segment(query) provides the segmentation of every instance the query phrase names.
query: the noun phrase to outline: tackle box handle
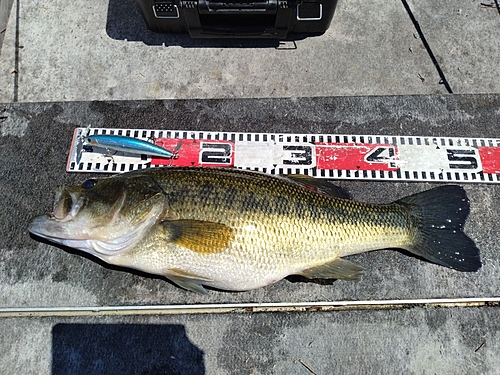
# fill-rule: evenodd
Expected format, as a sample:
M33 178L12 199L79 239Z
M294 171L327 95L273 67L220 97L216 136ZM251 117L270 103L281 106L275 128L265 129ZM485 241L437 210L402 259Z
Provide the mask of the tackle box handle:
M289 30L290 18L292 14L292 9L282 8L286 2L277 0L233 1L232 2L212 0L200 0L196 1L183 1L182 4L189 34L192 38L233 37L260 37L285 38Z

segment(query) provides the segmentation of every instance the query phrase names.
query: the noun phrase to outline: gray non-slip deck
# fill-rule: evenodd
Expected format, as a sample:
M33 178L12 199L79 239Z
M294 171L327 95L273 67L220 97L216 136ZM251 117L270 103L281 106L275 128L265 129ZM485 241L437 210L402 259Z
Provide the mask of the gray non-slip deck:
M500 185L464 184L471 201L471 213L465 229L481 250L483 266L478 273L461 273L423 261L400 252L385 250L348 257L367 269L361 281L306 282L294 278L286 279L268 287L246 292L232 293L212 290L204 296L182 290L163 279L106 265L90 257L31 238L26 229L30 218L51 211L55 187L60 184L81 183L93 174L65 173L66 160L74 128L90 123L96 126L135 128L211 130L262 132L328 133L370 134L475 137L492 137L496 135L499 95L442 96L419 96L237 100L184 100L117 102L23 103L2 105L1 167L1 189L5 204L1 213L0 264L1 308L116 306L261 302L297 302L477 297L489 298L498 296L498 209ZM84 373L107 373L113 362L112 349L99 354L94 338L80 334L88 329L126 336L130 328L132 341L147 337L151 324L161 324L160 330L173 331L181 342L173 350L181 350L181 356L197 355L198 349L216 357L203 361L206 373L241 373L247 364L257 373L302 373L307 370L298 360L302 360L324 373L330 368L338 368L340 373L389 370L395 372L429 373L434 368L439 373L472 373L493 372L498 358L496 308L419 308L415 310L339 312L246 314L158 317L100 317L4 318L2 344L8 352L0 364L4 373L30 372L34 365L33 358L40 358L48 372L63 373L53 356L76 356L72 373L79 373L80 366L86 366ZM338 181L355 199L370 202L389 202L403 196L427 189L438 184L359 181ZM54 343L72 336L82 338L77 349L54 349ZM156 372L154 365L131 356L126 356L139 369L130 373ZM464 368L454 357L460 357L466 349L478 364ZM295 335L311 335L312 346L298 346ZM359 361L361 350L367 351L366 361ZM477 339L471 340L468 330L476 331ZM31 343L35 339L45 343L38 348ZM139 350L157 350L149 343ZM434 367L425 368L427 359ZM133 326L118 326L130 321ZM106 322L102 331L99 325L101 321ZM96 338L106 344L106 337ZM334 340L344 340L338 347ZM396 355L390 345L397 346ZM379 341L383 347L373 347ZM353 335L353 341L344 341Z

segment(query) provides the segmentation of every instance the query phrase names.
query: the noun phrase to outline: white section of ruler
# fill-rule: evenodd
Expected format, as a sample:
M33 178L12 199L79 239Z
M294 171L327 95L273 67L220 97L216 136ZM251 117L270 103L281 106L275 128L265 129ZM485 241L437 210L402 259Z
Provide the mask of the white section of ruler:
M259 168L259 170L266 169L270 170L275 169L286 169L291 167L283 162L297 159L297 153L292 150L283 149L283 143L265 142L255 142L243 141L236 143L235 148L234 163L238 168L247 169L252 169ZM310 169L316 167L315 161L316 157L315 148L311 147L311 143L293 142L293 146L300 148L310 148L310 152L307 156L311 158L311 164L306 168ZM300 159L301 155L298 155L298 159Z
M231 143L233 147L234 167L259 171L270 174L293 174L298 173L320 178L361 180L480 183L500 183L500 173L496 170L492 173L484 173L479 152L480 147L500 149L500 139L411 136L358 135L262 133L215 132L207 131L130 129L92 128L90 134L110 134L130 136L145 140L163 138L189 141L206 140ZM117 173L153 167L151 157L124 154L119 152L110 158L104 150L95 149L94 152L83 152L80 164L76 163L76 147L80 136L86 128L77 128L71 147L67 167L67 172L88 172ZM321 147L325 148L351 150L371 145L382 145L376 152L377 158L370 165L390 163L396 167L391 170L366 170L334 168L318 168L317 160ZM214 151L200 149L200 155L204 152ZM179 157L183 156L181 147ZM333 154L332 160L336 158Z

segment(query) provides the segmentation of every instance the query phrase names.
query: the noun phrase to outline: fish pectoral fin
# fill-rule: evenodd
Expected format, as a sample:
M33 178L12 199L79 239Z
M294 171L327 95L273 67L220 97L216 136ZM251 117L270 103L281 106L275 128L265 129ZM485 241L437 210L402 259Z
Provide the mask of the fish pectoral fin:
M202 285L205 282L213 281L211 279L198 275L177 269L171 269L166 272L166 276L173 282L180 287L194 292L200 294L209 294Z
M211 254L220 252L227 248L230 244L233 238L232 231L230 227L224 224L206 221L190 220L182 220L165 221L161 224L168 227L170 235L169 241L201 254Z
M364 268L351 262L344 259L339 258L331 262L304 270L298 274L311 279L318 278L322 278L326 279L331 278L345 280L357 280L363 275Z
M289 175L279 175L285 178L289 179L309 190L331 196L337 198L346 199L350 199L349 194L345 190L338 186L331 184L329 181L312 177L307 175L299 174L291 174Z

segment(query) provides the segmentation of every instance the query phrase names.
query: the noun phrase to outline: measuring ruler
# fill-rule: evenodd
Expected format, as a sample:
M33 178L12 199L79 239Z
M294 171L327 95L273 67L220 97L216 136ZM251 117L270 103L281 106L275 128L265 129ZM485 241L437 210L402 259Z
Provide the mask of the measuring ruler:
M320 178L360 180L408 181L479 183L500 183L500 139L411 136L355 135L260 133L166 130L91 128L88 135L118 135L148 140L171 151L182 141L177 158L173 159L129 154L118 152L112 155L102 148L85 146L77 163L78 145L87 128L77 128L74 133L67 165L67 172L92 172L117 173L154 167L179 166L231 167L259 171L270 174L303 174Z

